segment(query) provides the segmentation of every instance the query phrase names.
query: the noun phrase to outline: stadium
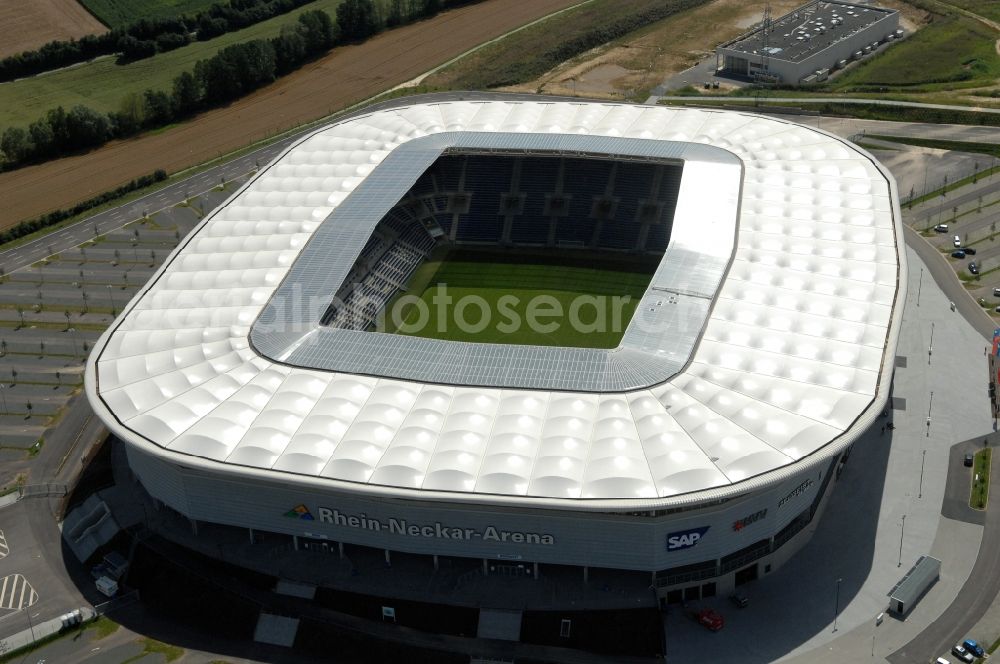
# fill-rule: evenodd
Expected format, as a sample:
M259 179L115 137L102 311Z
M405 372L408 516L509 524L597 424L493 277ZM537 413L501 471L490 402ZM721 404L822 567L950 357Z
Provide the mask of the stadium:
M461 100L432 103L409 100L327 125L292 146L198 225L97 343L87 364L86 391L97 414L126 445L130 470L158 504L191 520L287 538L296 550L307 547L424 557L428 569L457 560L489 574L545 575L548 569L573 569L583 583L595 569L635 575L669 602L714 595L774 571L809 539L853 443L865 434L887 406L906 285L898 197L892 177L864 151L832 135L782 119L740 113L580 101L515 101L465 95Z

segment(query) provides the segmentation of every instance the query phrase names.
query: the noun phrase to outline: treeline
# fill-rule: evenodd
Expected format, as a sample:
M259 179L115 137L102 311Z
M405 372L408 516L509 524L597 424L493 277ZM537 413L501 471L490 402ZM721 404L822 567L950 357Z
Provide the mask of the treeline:
M191 72L184 72L175 77L170 91L148 89L144 92L127 94L117 110L104 114L79 104L67 111L61 106L51 110L27 127L9 127L0 134L0 170L6 170L99 146L112 139L130 137L142 131L159 127L235 100L294 70L310 59L341 43L362 39L385 29L390 17L398 17L402 24L433 15L443 8L479 0L394 0L382 17L371 0L346 0L337 9L337 24L322 10L305 11L296 22L283 26L279 35L270 39L258 39L225 47L211 58L198 61ZM232 4L254 0L232 0Z
M88 35L78 39L49 42L38 49L17 54L0 60L0 82L33 75L88 60L103 55L119 53L122 61L132 61L179 48L195 40L205 41L230 31L234 31L288 12L314 0L229 0L215 4L193 15L158 19L141 19L122 28L118 28L101 35Z
M319 9L303 13L296 23L285 26L277 37L269 40L254 40L225 47L211 58L197 62L192 72L183 72L173 80L171 92L149 89L142 93L131 93L122 100L118 110L104 115L80 104L67 111L61 106L51 110L26 128L9 127L0 136L0 149L7 169L102 145L113 138L126 138L144 130L159 127L207 108L221 105L245 95L299 66L312 56L326 51L337 42L338 32L330 16Z
M40 217L22 222L0 233L0 245L4 244L56 224L69 218L75 216L132 192L167 179L167 173L163 170L158 168L154 173L132 180L128 183L108 192L103 193L80 203L71 208L56 210Z

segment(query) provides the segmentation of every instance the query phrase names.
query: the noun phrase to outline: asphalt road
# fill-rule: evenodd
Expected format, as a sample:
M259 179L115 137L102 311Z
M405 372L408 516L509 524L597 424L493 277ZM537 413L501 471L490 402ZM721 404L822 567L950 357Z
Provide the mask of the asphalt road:
M1000 588L1000 565L996 565L996 553L1000 548L1000 510L994 508L986 511L985 525L979 555L968 579L953 602L944 612L941 618L930 625L916 638L887 658L892 664L921 664L930 660L936 653L949 651L951 646L962 641L996 599Z
M923 663L929 661L935 653L948 651L951 646L965 638L968 631L974 626L1000 594L1000 565L996 565L996 553L1000 548L1000 509L986 510L983 536L978 557L969 577L954 601L942 615L916 638L887 658L893 664ZM914 249L928 267L929 275L956 305L957 311L984 336L984 341L992 338L994 323L970 296L954 275L954 271L941 254L908 226L904 226L907 245ZM991 444L997 443L991 435Z
M974 300L955 276L955 272L944 256L935 248L927 242L915 231L904 224L905 243L916 252L928 267L930 273L923 278L932 278L956 306L956 310L987 340L992 340L995 325L993 321Z

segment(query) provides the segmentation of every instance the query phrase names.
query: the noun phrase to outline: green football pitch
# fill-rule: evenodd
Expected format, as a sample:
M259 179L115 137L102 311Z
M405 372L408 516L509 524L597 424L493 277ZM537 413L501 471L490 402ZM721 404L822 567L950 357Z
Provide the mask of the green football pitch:
M419 267L410 280L406 293L389 304L378 324L378 329L399 334L458 341L593 348L612 348L617 347L660 258L624 256L612 258L579 252L535 253L454 249L440 251Z

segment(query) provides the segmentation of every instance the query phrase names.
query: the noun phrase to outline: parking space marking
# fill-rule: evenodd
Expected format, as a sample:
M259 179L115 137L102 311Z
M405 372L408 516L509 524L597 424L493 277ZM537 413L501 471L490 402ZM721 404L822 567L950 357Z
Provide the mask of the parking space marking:
M10 552L9 546L2 530L0 530L0 560L8 556Z
M22 575L14 574L0 578L0 609L21 610L35 604L38 599L37 593Z

